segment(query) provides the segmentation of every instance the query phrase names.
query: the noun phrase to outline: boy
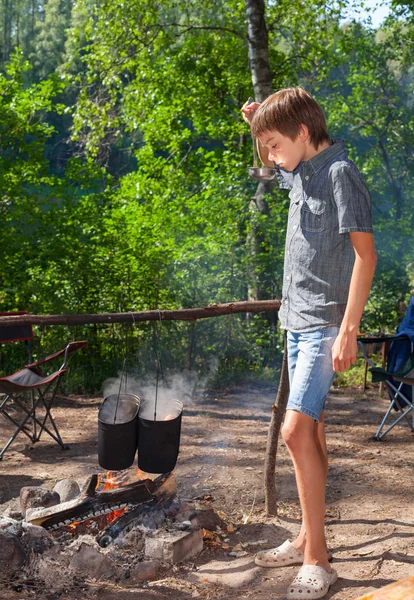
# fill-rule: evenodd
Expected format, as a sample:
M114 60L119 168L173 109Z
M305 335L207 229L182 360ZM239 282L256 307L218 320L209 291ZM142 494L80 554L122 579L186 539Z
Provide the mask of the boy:
M260 552L256 557L256 563L261 566L273 567L294 564L303 565L287 592L289 600L323 598L337 578L335 570L330 568L324 531L325 493L327 470L327 455L323 414L326 397L336 372L348 369L356 360L358 327L374 275L376 259L372 230L370 196L355 165L348 159L343 140L330 140L321 106L301 87L279 90L261 103L245 104L242 109L243 117L251 126L252 135L257 138L260 157L265 165L275 167L281 188L289 189L290 205L286 238L282 302L279 316L282 328L287 330L290 391L282 433L293 462L303 518L301 530L297 538L269 551Z

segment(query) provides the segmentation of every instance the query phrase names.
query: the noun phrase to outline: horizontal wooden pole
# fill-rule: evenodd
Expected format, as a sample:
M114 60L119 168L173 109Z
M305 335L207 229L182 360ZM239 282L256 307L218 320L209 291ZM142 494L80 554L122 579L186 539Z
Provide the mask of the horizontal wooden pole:
M32 315L0 316L0 327L26 324L46 326L57 325L74 325L108 323L132 323L146 321L162 320L194 321L199 319L215 317L229 314L244 313L277 312L280 307L280 300L264 300L260 301L249 301L210 305L203 308L196 308L169 310L155 310L136 312L92 314L39 315Z

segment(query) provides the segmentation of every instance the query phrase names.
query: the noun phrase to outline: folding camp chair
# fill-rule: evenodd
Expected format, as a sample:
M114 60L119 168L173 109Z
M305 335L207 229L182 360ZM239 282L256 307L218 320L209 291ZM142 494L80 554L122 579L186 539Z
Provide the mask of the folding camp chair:
M396 425L404 419L408 423L410 430L414 431L414 320L414 296L412 296L405 315L396 332L395 336L360 338L358 341L363 353L365 361L370 367L373 382L385 382L390 398L390 405L383 418L374 439L380 440ZM365 346L373 343L381 343L383 350L383 359L381 368L375 366L368 357ZM394 410L401 414L383 431L387 421L392 419L391 415ZM385 368L386 357L388 362Z
M67 371L67 365L72 355L87 345L88 341L79 341L71 342L63 349L37 362L32 362L30 341L34 338L31 325L20 325L4 326L0 324L0 343L23 341L27 344L29 360L29 364L11 375L0 378L0 414L16 427L14 433L0 451L0 460L20 432L24 433L32 443L39 441L44 431L58 443L62 449L69 449L62 440L51 411L60 382L61 378ZM59 369L47 375L42 371L49 366L49 362L53 361L63 356L63 362ZM0 316L15 316L29 314L25 311L10 313L0 313Z
M371 366L369 370L372 375L372 382L385 382L390 396L390 404L374 437L378 440L382 439L392 428L403 420L407 421L411 431L414 431L414 406L413 402L414 376L414 344L408 335L403 335L392 336L361 338L358 342L362 350L365 361ZM367 355L365 345L376 343L387 344L391 342L388 354L388 362L387 369L376 367ZM390 415L395 411L401 414L392 421ZM387 419L391 421L387 428L383 432Z

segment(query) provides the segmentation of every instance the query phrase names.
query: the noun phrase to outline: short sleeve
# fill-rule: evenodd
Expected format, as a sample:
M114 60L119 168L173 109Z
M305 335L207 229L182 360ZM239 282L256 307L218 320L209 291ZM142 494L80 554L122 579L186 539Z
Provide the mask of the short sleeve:
M372 232L372 204L369 192L363 181L359 172L355 165L343 162L335 165L331 172L333 188L333 197L338 211L339 233L360 232Z

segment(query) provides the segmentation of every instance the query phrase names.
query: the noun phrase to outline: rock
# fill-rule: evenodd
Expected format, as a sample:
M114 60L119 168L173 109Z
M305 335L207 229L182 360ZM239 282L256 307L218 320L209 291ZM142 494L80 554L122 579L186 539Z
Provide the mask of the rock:
M23 530L22 521L18 521L10 517L4 516L0 516L0 531L6 532L18 536L20 536Z
M254 564L252 557L243 557L228 562L222 561L211 561L199 567L198 571L189 573L188 580L197 583L206 583L217 584L234 588L243 588L252 582L258 575L261 569Z
M21 511L22 510L16 510L10 509L9 511L5 511L4 515L19 521L23 520L23 515Z
M57 482L53 489L53 491L59 494L60 498L60 502L64 502L72 500L80 495L80 489L79 485L77 481L73 479L64 479Z
M48 531L42 527L28 525L27 524L21 537L21 541L22 545L25 549L31 553L41 554L47 550L54 546L54 541L52 537Z
M36 526L25 523L23 527L24 533L22 534L27 536L25 537L42 538L47 538L52 539L52 537L50 533L44 528L40 526Z
M13 534L2 531L0 533L0 546L1 550L0 555L0 568L1 578L5 579L11 576L11 575L22 567L26 560L26 556L23 548L18 538Z
M192 525L213 531L219 527L223 529L224 524L221 518L211 509L207 509L203 510L196 510L190 518Z
M188 502L182 501L181 501L178 508L177 513L179 514L185 512L193 512L194 510L194 505L189 504Z
M194 529L193 531L177 532L165 532L159 535L154 534L145 538L145 556L148 558L157 559L166 564L172 565L183 561L201 552L203 548L203 542L202 531L199 529Z
M60 498L58 494L47 489L47 488L32 486L22 487L20 494L20 506L22 514L26 516L26 510L29 509L54 506L60 503Z
M137 581L151 581L156 579L158 567L158 563L154 561L144 561L139 563L132 568L130 572L130 579Z
M113 576L115 572L115 565L109 558L96 549L82 542L79 549L72 557L69 564L70 568L77 574L90 578L100 579L101 578L109 578Z
M175 522L177 523L181 523L192 520L191 519L191 518L196 516L197 512L197 511L193 509L189 511L184 511L177 514L175 518Z
M18 498L17 498L13 500L12 500L7 507L3 512L3 516L9 517L13 519L20 520L24 519L22 513L20 509L20 502Z
M145 543L144 537L142 533L138 529L134 528L125 535L122 541L122 546L126 548L132 549L137 552L143 550Z

